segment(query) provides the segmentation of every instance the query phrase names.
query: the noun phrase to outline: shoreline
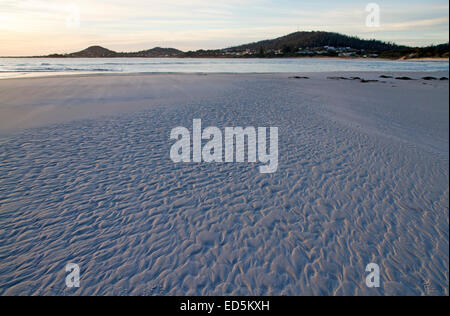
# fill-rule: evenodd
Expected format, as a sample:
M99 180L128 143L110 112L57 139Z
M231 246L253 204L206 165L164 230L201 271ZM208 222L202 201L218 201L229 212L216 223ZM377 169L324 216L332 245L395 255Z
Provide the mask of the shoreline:
M26 73L20 72L21 76L11 77L0 77L0 81L10 80L14 80L56 78L81 78L104 77L127 77L175 75L186 76L207 76L218 75L241 76L249 75L252 76L286 76L298 76L298 74L312 76L315 74L368 74L366 75L379 74L413 75L415 74L428 75L430 76L439 74L440 77L447 75L448 77L449 72L437 71L368 71L327 71L325 72L249 72L245 73L233 72L155 72L140 72L132 73L110 72L79 72L75 73L51 72L34 72Z
M396 60L385 59L328 57L324 57L258 58L142 58L138 57L130 58L62 58L56 59L40 58L8 60L0 58L0 79L65 76L88 75L143 75L160 73L165 74L219 74L223 73L238 74L260 74L326 72L330 71L337 72L393 71L418 72L424 71L435 72L449 72L449 61L445 59L430 59Z
M449 62L450 59L448 58L430 57L432 58L420 58L402 59L395 59L398 61L403 61L420 62Z
M319 56L299 56L277 57L226 57L222 56L218 57L210 56L184 57L171 56L149 57L139 57L135 56L129 57L124 56L110 57L65 57L43 56L0 56L0 59L59 59L63 60L68 59L85 59L89 60L96 59L182 59L217 59L234 60L232 59L241 60L257 60L286 59L321 59L344 60L370 60L393 61L445 61L449 62L450 58L440 57L432 57L410 58L401 57L401 58L366 57L356 56L343 57L335 56Z

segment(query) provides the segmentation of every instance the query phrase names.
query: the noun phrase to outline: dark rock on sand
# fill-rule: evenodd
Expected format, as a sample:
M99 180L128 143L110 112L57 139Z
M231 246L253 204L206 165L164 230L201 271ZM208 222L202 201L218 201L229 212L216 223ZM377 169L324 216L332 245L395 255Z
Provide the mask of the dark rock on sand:
M352 80L352 79L344 77L327 77L327 79L334 80Z
M363 83L380 82L378 81L380 80L369 80L361 79L360 82Z
M366 80L362 78L358 77L349 77L351 78L343 77L327 77L327 79L334 80L358 80L363 83L375 82L379 82L379 80Z

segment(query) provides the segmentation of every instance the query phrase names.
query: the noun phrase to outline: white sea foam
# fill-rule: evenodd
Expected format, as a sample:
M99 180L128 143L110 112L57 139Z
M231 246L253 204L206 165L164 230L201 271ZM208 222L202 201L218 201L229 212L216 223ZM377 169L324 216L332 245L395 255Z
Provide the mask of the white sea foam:
M61 73L107 73L111 72L127 74L134 73L281 73L304 72L345 71L419 71L423 72L438 71L449 72L449 61L423 61L419 62L370 59L301 58L242 59L228 58L55 58L0 58L0 79L10 77L14 73L18 78L32 74L43 76Z

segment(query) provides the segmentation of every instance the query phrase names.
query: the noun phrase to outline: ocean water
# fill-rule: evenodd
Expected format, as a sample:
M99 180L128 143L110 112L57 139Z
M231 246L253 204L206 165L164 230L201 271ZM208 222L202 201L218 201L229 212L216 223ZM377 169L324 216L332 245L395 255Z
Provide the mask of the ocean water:
M17 77L35 75L42 75L60 73L151 73L291 73L314 72L349 71L383 71L390 72L394 71L417 72L427 71L431 72L440 71L449 72L449 61L400 61L378 60L348 59L306 58L251 59L191 58L104 58L88 59L84 58L64 59L34 58L0 58L0 78Z

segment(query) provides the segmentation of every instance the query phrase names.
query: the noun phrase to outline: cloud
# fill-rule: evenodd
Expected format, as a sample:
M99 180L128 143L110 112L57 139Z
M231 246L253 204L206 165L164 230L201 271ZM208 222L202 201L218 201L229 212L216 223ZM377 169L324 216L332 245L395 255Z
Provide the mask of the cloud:
M442 17L438 18L421 20L417 20L397 23L390 23L380 26L380 30L388 31L409 30L419 29L421 30L433 28L438 27L447 27L448 30L449 18L447 17Z

